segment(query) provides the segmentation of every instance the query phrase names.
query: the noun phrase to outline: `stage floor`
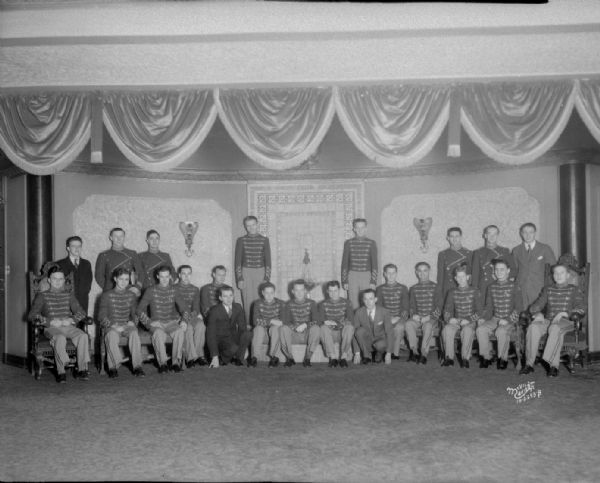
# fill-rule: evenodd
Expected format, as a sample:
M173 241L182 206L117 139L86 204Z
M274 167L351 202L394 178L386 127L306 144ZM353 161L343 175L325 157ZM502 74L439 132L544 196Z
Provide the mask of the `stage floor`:
M596 460L600 450L600 366L592 366L571 376L563 369L557 379L547 379L541 367L528 376L519 376L514 370L442 368L433 358L426 367L395 360L391 366L377 365L330 369L325 364L269 369L264 362L256 369L228 366L217 369L193 368L178 374L158 375L155 368L146 364L147 377L137 380L123 367L117 380L95 374L86 382L69 379L66 385L57 385L49 372L36 382L25 370L0 364L0 480L72 480L297 481L600 481L600 468ZM530 395L519 402L514 395L519 385Z

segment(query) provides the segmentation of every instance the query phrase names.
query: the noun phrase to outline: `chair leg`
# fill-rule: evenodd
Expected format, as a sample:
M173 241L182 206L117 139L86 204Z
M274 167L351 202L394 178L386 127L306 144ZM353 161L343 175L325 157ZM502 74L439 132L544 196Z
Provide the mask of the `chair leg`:
M37 381L41 378L43 367L43 358L38 356L34 358L34 368L33 366L34 372L34 377Z

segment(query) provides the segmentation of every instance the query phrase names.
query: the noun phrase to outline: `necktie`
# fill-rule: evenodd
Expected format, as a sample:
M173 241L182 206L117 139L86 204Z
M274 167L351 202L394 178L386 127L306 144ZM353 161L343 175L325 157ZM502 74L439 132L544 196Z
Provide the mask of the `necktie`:
M371 322L374 322L374 310L369 310L369 318Z
M76 269L78 268L79 264L79 259L75 259L74 261L74 265Z

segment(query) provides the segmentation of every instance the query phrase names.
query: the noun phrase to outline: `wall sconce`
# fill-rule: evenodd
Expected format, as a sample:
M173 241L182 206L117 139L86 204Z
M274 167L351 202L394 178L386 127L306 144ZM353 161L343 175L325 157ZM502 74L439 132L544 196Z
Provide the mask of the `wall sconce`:
M184 237L185 244L187 248L185 251L186 256L191 257L194 252L191 247L192 247L193 240L199 226L199 222L192 222L189 221L185 222L179 222L179 228Z
M427 252L429 247L428 240L428 234L432 225L432 220L431 216L426 218L414 218L413 223L419 234L421 242L420 248L423 253Z

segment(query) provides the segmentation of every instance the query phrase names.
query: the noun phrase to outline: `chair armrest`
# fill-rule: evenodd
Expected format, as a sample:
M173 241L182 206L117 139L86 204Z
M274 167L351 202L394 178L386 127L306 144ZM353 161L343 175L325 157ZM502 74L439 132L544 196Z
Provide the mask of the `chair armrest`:
M532 314L528 311L522 311L519 315L518 325L522 327L527 327L530 323L532 319Z
M575 330L579 332L580 331L582 330L583 320L583 316L578 313L574 313L570 315L569 320L573 321Z

